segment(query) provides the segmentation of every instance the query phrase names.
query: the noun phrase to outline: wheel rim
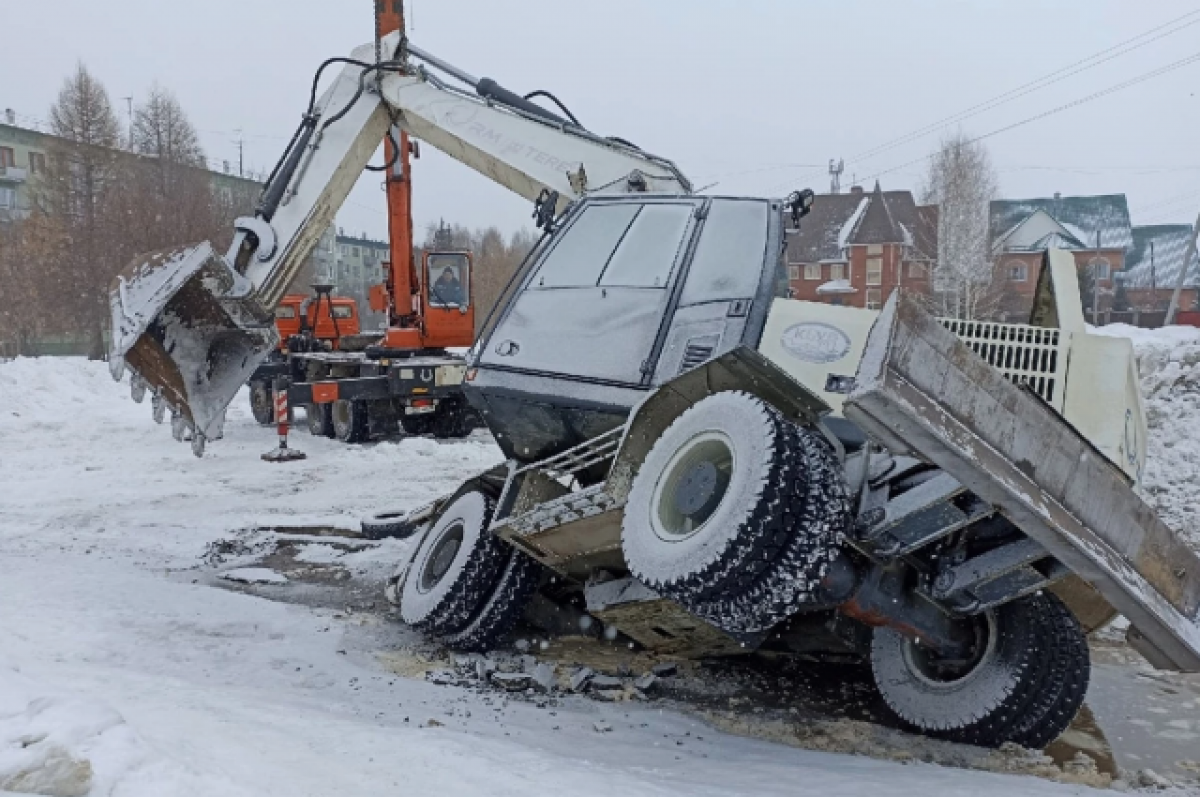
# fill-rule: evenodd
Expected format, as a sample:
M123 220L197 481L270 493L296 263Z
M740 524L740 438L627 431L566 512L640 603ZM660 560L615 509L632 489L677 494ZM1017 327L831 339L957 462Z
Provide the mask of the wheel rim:
M970 656L964 659L948 659L909 639L905 640L902 651L904 665L913 677L932 689L944 691L956 691L975 677L995 655L998 639L997 624L993 613L989 611L972 619L975 639Z
M655 486L651 502L651 527L657 536L667 542L682 541L700 532L714 516L727 495L731 478L736 469L736 458L732 442L728 436L718 431L706 431L693 436L672 456Z
M456 521L445 529L434 544L423 565L417 585L420 592L428 593L444 578L454 561L462 545L464 537L464 527L462 521Z

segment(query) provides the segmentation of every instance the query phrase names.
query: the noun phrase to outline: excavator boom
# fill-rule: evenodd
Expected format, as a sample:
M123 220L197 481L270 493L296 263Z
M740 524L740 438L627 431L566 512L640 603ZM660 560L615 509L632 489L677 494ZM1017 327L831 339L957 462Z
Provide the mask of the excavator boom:
M478 80L414 47L401 48L401 35L394 31L375 44L357 48L333 83L312 106L268 182L254 216L237 220L233 244L223 256L208 242L141 256L117 277L110 292L113 331L110 364L115 379L130 367L135 398L149 389L192 431L193 449L199 456L238 389L278 342L271 315L391 126L426 142L527 199L538 200L555 213L586 194L644 192L691 193L691 184L670 161L650 155L627 143L595 135L486 80ZM390 55L378 63L373 59L379 51Z

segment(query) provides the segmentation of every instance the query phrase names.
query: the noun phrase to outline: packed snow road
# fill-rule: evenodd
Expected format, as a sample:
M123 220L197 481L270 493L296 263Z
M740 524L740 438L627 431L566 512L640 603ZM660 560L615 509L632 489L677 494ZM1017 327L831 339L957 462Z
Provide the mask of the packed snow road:
M225 437L200 461L151 420L149 407L128 401L128 386L113 384L103 365L64 358L0 363L0 665L0 791L62 795L303 794L514 794L549 789L572 794L838 794L1078 794L1088 789L1031 778L812 751L724 733L690 715L653 703L603 704L572 695L534 702L415 678L404 657L424 644L419 637L368 608L373 599L320 580L321 568L334 559L355 584L376 584L403 543L366 547L339 537L294 547L290 560L270 572L318 574L295 583L248 586L218 578L221 572L263 564L263 539L300 540L304 529L353 529L363 511L421 504L500 458L486 434L448 445L425 439L349 447L301 434L295 439L310 459L283 466L266 465L257 456L274 444L273 433L252 423L242 396L231 410ZM1177 692L1176 716L1160 718L1177 734L1200 728L1200 695ZM712 721L735 732L771 736L742 718L711 714ZM1149 734L1143 726L1126 725L1129 733Z

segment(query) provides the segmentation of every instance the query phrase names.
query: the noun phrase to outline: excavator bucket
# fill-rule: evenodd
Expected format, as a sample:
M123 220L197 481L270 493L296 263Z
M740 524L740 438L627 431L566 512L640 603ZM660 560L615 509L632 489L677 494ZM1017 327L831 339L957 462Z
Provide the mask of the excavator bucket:
M923 309L918 299L897 292L889 299L869 336L853 389L843 409L847 418L895 451L907 451L936 464L981 498L990 503L1066 567L1093 586L1104 599L1130 620L1129 642L1157 668L1200 672L1200 557L1134 492L1130 477L1030 388L1014 384Z
M119 379L127 366L134 374L135 393L147 386L160 400L165 401L190 429L195 442L214 435L220 428L225 409L241 386L279 340L271 314L246 297L248 284L207 242L197 245L161 251L140 257L115 278L110 293L112 328L110 365L114 378Z

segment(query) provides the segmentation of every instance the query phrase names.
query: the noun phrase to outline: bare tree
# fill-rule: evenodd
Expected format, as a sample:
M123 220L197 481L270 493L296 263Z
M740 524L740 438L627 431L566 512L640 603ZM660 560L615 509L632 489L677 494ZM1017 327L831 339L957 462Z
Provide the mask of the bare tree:
M998 194L998 180L986 148L960 131L944 139L931 161L922 192L923 203L939 205L938 258L933 274L935 311L945 316L971 319L988 317L998 309L1003 286L998 284L992 260L989 227L989 204Z
M107 315L106 286L119 267L112 245L113 241L106 224L105 205L115 185L118 157L119 127L108 96L103 86L91 75L83 64L78 65L75 73L66 80L50 113L51 132L57 137L48 148L48 168L38 201L57 220L69 245L56 261L45 263L39 277L46 294L54 296L64 326L83 332L91 337L90 356L103 357L103 327Z
M480 330L487 317L521 262L537 240L533 233L526 229L519 230L507 238L495 226L473 230L458 224L444 226L440 223L431 223L427 225L423 249L427 251L437 248L465 249L473 253L474 272L472 282L476 312L476 333Z

